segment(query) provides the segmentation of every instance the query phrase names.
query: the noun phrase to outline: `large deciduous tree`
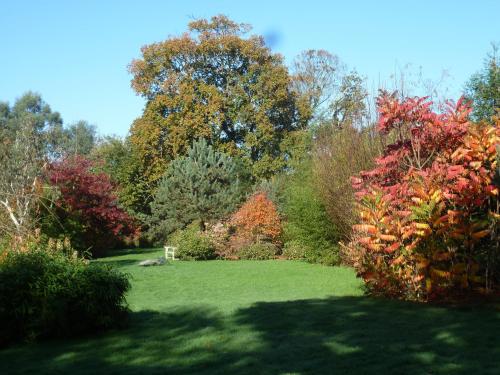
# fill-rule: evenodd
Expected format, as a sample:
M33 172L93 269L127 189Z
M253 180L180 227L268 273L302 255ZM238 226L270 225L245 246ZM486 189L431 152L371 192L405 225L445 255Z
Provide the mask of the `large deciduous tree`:
M13 138L3 138L0 153L0 203L0 207L9 219L3 223L2 232L22 238L27 235L32 228L34 223L33 216L40 194L41 183L40 179L44 166L44 162L41 142L37 136L33 121L29 118L24 118L20 121L19 126L13 134Z
M337 128L344 127L360 121L361 118L367 114L366 101L368 95L364 86L364 79L355 71L347 72L345 66L336 55L324 50L306 50L297 56L292 65L292 89L298 96L298 103L302 105L303 111L310 110L310 125L316 126L331 124Z
M39 139L42 155L49 157L54 157L59 153L61 140L63 132L63 120L58 112L53 112L48 104L42 98L39 93L27 92L15 101L14 105L10 107L7 103L0 103L0 133L4 142L15 139L18 131L22 131L24 126L29 123L34 135Z
M360 128L369 124L369 113L367 103L368 93L364 85L364 80L357 72L353 71L343 76L335 96L329 105L330 122L334 128L340 129L348 127L353 127Z
M279 146L287 133L301 127L295 93L290 90L290 78L281 56L271 52L260 36L244 37L251 27L236 23L221 15L194 21L189 24L189 32L142 48L142 58L132 61L129 69L133 75L132 86L137 93L146 99L146 105L142 116L134 122L131 128L131 141L135 152L139 155L149 182L157 182L165 171L169 162L178 156L185 155L192 141L199 138L206 138L218 150L246 158L253 167L253 174L257 177L268 177L285 166L286 159Z

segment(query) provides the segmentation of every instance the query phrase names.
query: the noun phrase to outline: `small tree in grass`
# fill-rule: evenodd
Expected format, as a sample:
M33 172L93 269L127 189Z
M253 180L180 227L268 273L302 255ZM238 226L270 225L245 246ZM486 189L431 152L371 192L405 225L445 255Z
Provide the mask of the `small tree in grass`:
M164 241L167 235L178 229L182 229L195 220L199 220L203 228L205 223L216 220L233 211L241 199L242 195L242 188L239 180L237 163L230 157L223 153L217 151L203 139L193 143L186 156L175 160L170 164L165 175L160 182L157 192L151 206L150 228L149 233L151 239L155 241Z

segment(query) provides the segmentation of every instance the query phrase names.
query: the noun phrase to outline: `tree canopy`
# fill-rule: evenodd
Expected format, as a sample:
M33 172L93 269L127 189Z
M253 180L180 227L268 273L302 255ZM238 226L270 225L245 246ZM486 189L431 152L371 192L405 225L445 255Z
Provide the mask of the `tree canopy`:
M280 144L288 132L298 129L306 123L298 111L295 93L290 90L290 78L281 56L270 51L260 36L245 36L251 28L247 25L235 23L223 15L191 22L186 34L142 47L142 58L132 61L129 69L133 76L132 88L146 100L144 112L131 127L131 141L143 164L149 181L157 181L164 172L169 162L178 156L185 155L192 141L199 138L206 138L216 149L248 159L256 177L268 177L284 167L286 158L280 149Z
M60 153L60 144L63 131L63 120L58 112L53 112L49 105L43 100L40 94L29 91L24 94L11 106L7 103L0 103L0 136L4 142L4 146L16 138L16 133L29 123L34 135L41 143L43 153L47 156L53 156Z
M498 54L498 46L494 45L492 53L488 55L482 70L472 76L466 86L466 97L473 101L473 109L472 116L474 120L478 121L482 120L491 121L500 107L500 57Z
M95 126L90 124L87 121L81 120L68 126L64 131L62 142L62 149L65 154L74 155L81 155L85 156L90 154L97 141L96 129Z

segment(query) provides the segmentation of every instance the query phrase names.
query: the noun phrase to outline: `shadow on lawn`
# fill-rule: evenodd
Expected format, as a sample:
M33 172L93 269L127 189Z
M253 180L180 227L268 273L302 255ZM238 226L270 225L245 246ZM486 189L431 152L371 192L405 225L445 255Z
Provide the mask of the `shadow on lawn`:
M161 249L155 248L150 249L123 249L110 251L109 254L106 255L93 260L96 264L109 265L115 267L123 267L133 265L138 265L140 261L150 258L157 258L158 255L153 256L149 254L161 252ZM117 256L125 256L127 255L141 256L140 258L134 257L131 259L128 258L124 259L116 259Z
M355 374L376 373L431 374L440 373L500 373L500 312L486 309L455 309L363 297L342 297L323 300L294 301L279 303L259 303L238 313L238 321L242 324L249 324L260 333L267 349L256 353L260 363L266 363L272 373L291 373L313 374L334 372Z
M163 249L157 248L140 248L142 249L134 248L130 248L126 249L120 249L110 250L100 257L98 259L105 261L105 258L112 257L120 256L129 255L133 254L134 255L146 254L158 252L162 250Z
M11 373L31 363L31 370L66 373L116 373L233 374L275 374L284 373L317 374L346 373L352 374L381 373L415 374L500 373L500 312L492 309L455 309L357 297L338 297L325 299L267 303L263 302L240 310L228 317L206 308L168 312L141 312L132 314L130 327L126 330L109 333L87 341L51 342L43 345L13 348L0 353L0 372Z
M118 268L134 265L139 265L139 263L144 259L118 259L120 260L107 261L109 260L98 262L94 262L99 265L104 265L113 267Z

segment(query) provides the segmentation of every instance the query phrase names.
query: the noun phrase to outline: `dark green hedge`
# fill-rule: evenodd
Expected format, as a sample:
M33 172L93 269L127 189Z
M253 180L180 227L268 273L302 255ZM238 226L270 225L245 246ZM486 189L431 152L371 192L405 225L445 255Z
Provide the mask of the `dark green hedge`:
M62 254L55 254L43 251L31 251L23 253L11 253L0 264L0 346L15 340L31 340L41 337L67 337L116 326L123 323L128 311L125 300L125 293L130 286L126 275L110 268L94 264L86 264L82 259L71 259Z

